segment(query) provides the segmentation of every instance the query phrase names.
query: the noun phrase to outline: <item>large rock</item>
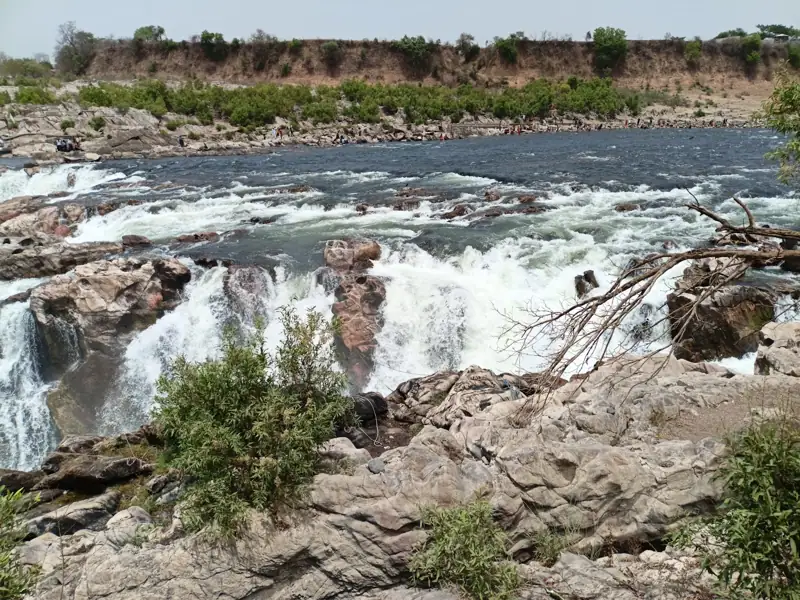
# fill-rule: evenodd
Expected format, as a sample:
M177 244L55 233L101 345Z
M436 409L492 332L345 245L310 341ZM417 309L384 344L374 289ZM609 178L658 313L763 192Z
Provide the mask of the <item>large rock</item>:
M332 240L327 242L324 251L325 266L330 268L337 272L342 274L354 271L363 271L373 267L373 260L378 260L381 255L381 248L377 242L370 240Z
M337 351L341 359L346 366L352 383L356 388L361 389L365 386L373 366L372 357L377 344L376 337L384 323L379 310L386 297L385 285L377 278L366 274L350 275L344 277L335 291L336 302L331 308L340 325L335 338Z
M114 513L119 502L119 492L110 492L99 496L66 505L41 516L31 519L25 523L25 530L29 539L49 533L59 536L71 535L81 530L101 531Z
M421 422L433 408L438 407L447 397L450 391L460 377L460 373L454 372L442 372L427 377L415 379L400 384L397 388L387 399L391 406L392 414L397 420L407 422Z
M33 212L22 214L0 223L0 237L24 237L33 235L37 232L65 237L71 233L72 227L86 218L87 214L85 207L75 203L61 203L53 205L47 205Z
M760 375L781 374L800 378L800 323L795 322L781 323L772 322L764 326L759 333L759 342L755 365L755 372Z
M46 196L18 196L0 203L0 223L3 224L20 216L38 210L44 206L47 200Z
M258 318L266 316L268 306L267 302L272 295L273 284L269 271L257 266L229 266L223 282L223 287L225 294L232 305L233 311L242 322L252 325Z
M694 314L690 314L691 306L704 294L705 288L693 288L694 292L671 293L667 299L672 336L674 341L674 353L676 357L695 361L712 360L728 357L741 357L747 353L756 351L758 347L758 331L774 318L776 297L772 292L749 286L728 286L712 293L697 304ZM688 326L683 327L688 314Z
M423 420L424 423L429 423L439 427L449 427L462 418L474 415L487 409L491 406L498 403L517 399L520 394L515 389L504 388L501 381L490 371L477 366L471 366L462 372L443 401L439 405L432 408Z
M33 489L41 480L45 474L41 471L35 471L31 472L19 471L8 469L0 469L0 486L4 487L9 492L23 491L27 492Z
M150 474L154 467L142 459L131 457L108 456L89 454L77 454L54 452L46 458L43 468L48 473L33 489L58 489L87 494L101 493L107 486L124 482L136 477Z
M49 394L48 401L54 419L62 434L86 433L93 430L97 412L115 378L124 348L136 333L153 324L164 312L173 308L180 302L180 292L191 277L188 268L175 259L144 260L131 258L96 262L77 267L73 273L58 276L33 291L30 298L30 306L47 353L48 376L53 379L62 378L58 386Z
M19 238L0 238L0 280L43 277L66 273L77 266L102 259L108 256L122 252L121 244L103 242L97 243L71 244L63 242L60 238L42 233L37 233L31 236Z

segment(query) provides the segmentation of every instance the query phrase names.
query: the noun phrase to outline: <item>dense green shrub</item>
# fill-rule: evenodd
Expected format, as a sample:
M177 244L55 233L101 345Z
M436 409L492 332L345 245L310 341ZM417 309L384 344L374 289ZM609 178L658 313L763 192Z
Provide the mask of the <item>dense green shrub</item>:
M287 46L287 42L280 41L276 36L265 33L263 30L259 29L250 37L249 47L251 52L253 68L257 71L263 71L269 66L277 63Z
M462 33L459 37L456 43L456 50L459 55L462 56L465 62L470 62L477 58L480 53L480 46L475 43L475 39L473 35L465 33Z
M302 52L303 44L302 40L294 38L288 42L288 50L294 55L298 55Z
M600 27L595 29L593 37L594 41L594 55L595 65L599 72L603 73L607 73L618 67L625 58L627 54L627 43L626 32L622 29L610 27Z
M285 338L273 356L264 351L262 331L241 345L236 344L232 332L225 335L221 359L195 364L178 357L169 375L160 379L155 420L164 430L171 464L187 473L192 481L187 493L184 521L190 529L208 528L209 533L223 535L232 533L242 521L246 509L271 510L281 503L292 500L317 472L319 446L334 435L335 426L352 418L352 400L342 395L345 379L334 367L335 359L330 348L332 333L319 314L312 312L303 320L290 310L281 310Z
M760 34L752 34L742 39L741 48L742 55L747 66L751 68L756 66L761 60L761 54L762 40Z
M65 133L67 129L74 128L75 124L74 120L70 119L65 119L61 121L60 125L60 129Z
M788 62L793 68L800 69L800 45L796 44L790 44L787 50L788 56Z
M455 586L467 597L477 600L511 600L521 584L516 564L507 560L508 540L504 531L493 522L491 506L487 502L476 501L468 505L449 509L429 508L424 511L422 524L431 531L426 542L416 549L410 560L410 569L416 583L428 586Z
M518 46L521 39L518 34L510 34L507 38L495 37L493 44L502 60L506 63L513 65L517 63L518 57Z
M725 31L718 34L714 39L721 39L731 37L743 37L747 36L747 32L743 28L739 28L731 30Z
M96 50L96 40L93 34L77 29L74 22L68 22L60 26L55 52L57 71L77 76L85 74L94 58Z
M796 600L800 595L800 451L800 428L792 419L786 418L777 422L754 425L734 437L729 444L730 452L720 472L725 484L725 499L718 514L707 522L696 523L680 534L677 541L683 545L694 543L705 556L706 568L717 576L736 596L744 591L746 597L780 600Z
M12 101L11 97L8 91L0 91L0 106L3 106L7 104L10 104Z
M42 79L50 76L52 71L52 65L48 62L38 61L34 59L23 59L3 58L0 62L0 75L18 78Z
M91 118L88 123L89 126L96 131L101 131L105 127L106 123L105 119L101 116L98 115Z
M690 67L695 68L698 66L702 55L702 42L697 39L686 43L684 47L684 57Z
M11 493L4 487L0 485L0 600L17 600L23 597L33 586L37 574L35 570L27 569L20 564L19 557L16 551L17 547L25 537L25 532L20 526L17 515L22 508L23 500L22 491Z
M224 39L223 33L214 33L204 30L200 36L200 46L207 59L214 61L222 61L227 57L229 48L227 43Z
M291 64L287 63L284 63L281 68L281 77L287 77L292 73L292 69Z
M340 64L343 58L343 54L341 49L336 41L329 41L323 43L320 48L323 60L327 67L332 70L337 68Z
M434 42L427 42L423 36L411 37L405 36L400 40L392 42L392 48L403 55L407 68L414 73L418 75L425 75L430 71L433 54L437 47Z
M179 120L170 120L165 123L165 127L170 131L174 131L185 124L185 121Z
M800 28L777 24L771 25L757 25L760 34L764 37L778 35L786 35L790 37L800 37Z
M789 137L787 142L766 156L780 162L780 177L783 181L788 183L800 174L800 83L790 78L787 73L780 73L776 85L770 97L764 105L764 113L767 118L767 125L779 133Z
M165 31L162 26L149 25L137 28L133 35L133 40L140 40L146 42L158 42L163 38Z
M19 87L15 98L16 103L23 104L53 104L57 102L56 97L50 92L42 87L34 86L24 86Z

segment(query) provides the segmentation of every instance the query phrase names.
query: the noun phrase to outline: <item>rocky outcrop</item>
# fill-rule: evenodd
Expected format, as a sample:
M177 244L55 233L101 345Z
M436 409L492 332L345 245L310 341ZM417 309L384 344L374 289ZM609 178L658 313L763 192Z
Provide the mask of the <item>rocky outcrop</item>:
M272 281L268 271L258 266L234 266L229 266L223 284L223 288L226 296L230 302L238 319L244 323L253 325L259 317L265 317L267 310L267 301L271 295Z
M0 224L3 224L20 216L36 211L43 207L47 199L45 196L18 196L0 203Z
M337 351L341 361L345 365L352 384L356 389L363 389L373 366L372 358L376 345L376 336L383 324L380 313L380 308L385 300L386 292L384 284L377 278L363 272L373 266L373 260L380 259L381 249L375 241L334 240L327 242L324 252L325 265L329 272L321 278L329 280L329 286L336 282L334 293L336 302L331 309L339 321L340 327L335 339Z
M795 322L779 323L772 322L765 325L759 333L759 341L755 365L755 372L760 375L781 374L800 378L800 323Z
M574 277L574 282L577 299L583 298L593 290L598 288L599 284L593 270L589 270Z
M77 266L96 261L111 255L120 253L123 249L120 244L103 242L95 243L71 244L63 242L60 238L42 233L37 233L31 236L19 238L0 238L0 280L43 277L66 273Z
M60 537L74 534L79 531L102 531L116 510L119 502L119 492L109 492L99 496L76 502L27 521L24 526L28 538L30 539L47 534L53 534Z
M470 210L468 206L464 204L459 204L449 211L442 214L441 217L442 219L449 220L469 214Z
M756 351L758 347L758 331L774 318L775 294L758 288L746 286L728 286L714 292L699 302L691 315L689 311L703 292L703 288L696 288L696 293L687 292L670 294L667 301L675 357L696 361L711 360L728 357L741 357L747 353Z
M410 380L400 385L387 399L390 404L393 416L400 421L411 422L421 422L433 408L437 407L446 399L461 374L457 372L441 372L427 377Z
M49 394L48 403L55 421L62 434L84 433L92 430L97 411L114 379L124 347L137 332L151 325L166 311L175 307L181 300L180 293L191 277L188 268L175 259L151 260L129 258L95 262L77 267L72 273L58 276L32 291L30 305L48 356L48 376L54 379L62 377L58 387Z
M43 201L43 207L31 212L24 213L0 223L0 237L24 237L33 235L37 233L42 233L64 237L70 235L75 225L86 219L87 212L84 206L76 203L60 203L53 205L48 205Z
M124 482L136 477L151 474L153 466L136 457L121 457L74 453L63 453L57 452L48 456L43 466L43 470L48 473L33 489L58 489L78 492L84 494L101 493L107 486Z

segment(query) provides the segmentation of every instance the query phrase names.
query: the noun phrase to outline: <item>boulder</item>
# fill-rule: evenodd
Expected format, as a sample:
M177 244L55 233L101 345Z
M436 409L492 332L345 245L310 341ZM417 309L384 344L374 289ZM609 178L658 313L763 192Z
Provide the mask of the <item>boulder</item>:
M579 299L584 297L594 289L598 288L599 284L594 273L591 269L581 274L574 277L576 295Z
M97 243L69 244L54 236L39 233L32 236L20 238L4 238L0 248L0 280L45 277L65 273L80 265L99 260L122 251L121 244L101 242Z
M241 266L231 265L228 269L223 282L223 289L225 294L232 306L237 317L246 323L253 324L258 317L265 317L267 309L267 301L272 294L272 280L268 271L258 266Z
M369 210L369 206L366 204L361 203L363 204L358 204L355 208L356 212L360 215L362 215L366 214Z
M355 411L361 424L373 423L388 412L388 406L387 402L381 394L374 392L366 392L368 393L357 394L353 396Z
M343 278L334 293L336 300L332 308L333 315L339 320L340 327L335 338L335 345L342 364L346 365L351 382L357 389L362 389L366 384L373 365L372 356L376 347L376 337L383 324L380 309L386 297L385 286L379 279L370 275L350 273Z
M128 248L132 248L147 247L152 246L152 242L147 237L138 235L124 235L122 238L122 243L123 247Z
M759 341L755 365L755 373L759 375L781 374L800 378L800 323L795 322L779 323L772 322L766 324L759 333Z
M340 437L331 439L324 443L320 449L320 457L325 465L334 469L345 465L340 464L345 461L349 466L363 465L367 463L371 457L368 451L363 449L357 449L349 438Z
M137 477L150 474L153 470L153 466L138 458L80 454L60 453L56 452L47 457L43 468L51 472L39 481L34 490L58 489L87 494L95 494L103 492L107 486L124 482Z
M442 214L440 218L448 220L467 215L470 211L468 206L464 204L459 204L449 211Z
M14 219L22 215L34 212L44 207L47 201L47 196L18 196L2 202L0 202L0 223L4 224L6 222Z
M449 427L462 417L475 415L498 403L518 399L514 390L504 387L501 380L490 371L477 366L470 366L461 373L442 402L432 408L423 419L423 423L429 423L439 427Z
M72 503L40 516L27 521L24 526L28 540L49 533L59 536L72 535L81 530L101 531L112 516L119 502L119 492L109 492L96 497Z
M129 508L118 512L106 522L105 526L104 537L109 543L115 547L120 548L128 544L135 543L138 537L143 533L151 529L153 523L152 518L148 512L139 506L132 506Z
M529 204L537 201L538 199L536 196L532 195L523 195L518 197L518 202L521 204Z
M484 194L484 199L489 202L494 202L500 200L501 196L500 192L496 190L487 190Z
M441 372L427 377L414 379L401 384L387 398L393 417L399 421L410 422L421 422L433 408L438 407L446 398L460 376L459 372Z
M203 232L181 235L176 238L176 241L180 243L190 243L205 242L216 241L219 237L219 233L212 231Z
M412 211L418 209L420 206L420 200L414 199L404 199L396 201L393 205L393 210L398 211Z
M53 205L46 205L38 210L24 213L0 223L0 237L25 237L41 233L66 237L71 234L72 227L86 218L86 211L84 207L75 203L60 203Z
M617 212L630 212L634 211L641 210L641 206L639 204L629 203L623 203L615 205L614 210Z
M694 361L713 360L729 357L740 357L758 349L759 330L774 318L776 297L772 292L747 286L727 286L713 293L698 304L684 330L687 312L704 288L696 288L698 294L687 292L669 294L667 298L670 326L673 339L673 351L676 357Z
M15 492L21 490L27 492L33 489L46 474L41 471L37 471L27 472L8 469L0 469L0 487L4 487L9 492Z
M380 259L381 253L380 245L376 242L371 240L331 240L326 243L323 255L325 266L339 273L357 272L366 270L374 266L372 261Z
M676 286L677 292L691 291L695 288L702 288L720 284L725 281L732 282L741 278L746 272L749 265L746 261L736 258L707 258L692 262L684 271Z

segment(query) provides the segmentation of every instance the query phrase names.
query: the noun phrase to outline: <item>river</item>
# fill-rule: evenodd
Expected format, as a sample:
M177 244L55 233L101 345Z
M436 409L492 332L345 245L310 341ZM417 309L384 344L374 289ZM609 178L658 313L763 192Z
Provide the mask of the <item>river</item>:
M474 364L500 371L538 370L544 365L537 352L520 355L510 351L502 333L509 316L524 316L523 308L557 307L574 300L574 275L592 268L605 288L629 259L660 250L666 239L685 249L702 244L713 235L714 224L685 209L691 193L704 204L739 222L745 217L730 198L746 198L760 222L797 227L799 197L776 181L777 168L762 157L782 140L764 129L608 131L480 138L457 141L341 147L332 149L287 148L268 155L108 162L95 166L60 166L29 177L17 170L0 174L0 201L23 194L71 193L65 198L95 203L123 197L142 202L81 223L71 241L112 241L130 233L147 236L166 252L166 242L181 234L212 230L223 234L216 243L197 246L189 252L273 268L276 282L263 302L268 315L287 303L329 314L333 299L314 279L326 240L354 236L377 239L385 251L371 272L386 279L387 295L370 388L386 394L402 381L443 369L459 369ZM138 425L152 406L155 381L173 356L183 354L195 361L217 354L221 332L231 310L222 290L223 269L195 268L183 305L137 336L127 350L116 392L106 403L104 418L108 432ZM6 305L0 314L0 431L2 466L33 467L53 443L35 345L32 319L23 303ZM461 203L479 210L493 204L483 198L487 188L499 191L502 203L513 205L519 195L534 195L552 209L540 214L442 220L439 216ZM405 186L427 189L445 201L426 200L411 210L394 210L390 200ZM677 273L672 273L646 300L654 306L662 304ZM30 281L0 283L0 299L38 283ZM268 344L277 345L281 334L278 323L268 322ZM313 190L291 194L275 192L276 188L309 185ZM641 210L616 212L618 203L640 204ZM746 371L753 368L750 359L728 363ZM67 189L68 172L76 173L75 188ZM365 216L355 211L359 203L371 206ZM253 218L270 219L269 224L251 224Z

